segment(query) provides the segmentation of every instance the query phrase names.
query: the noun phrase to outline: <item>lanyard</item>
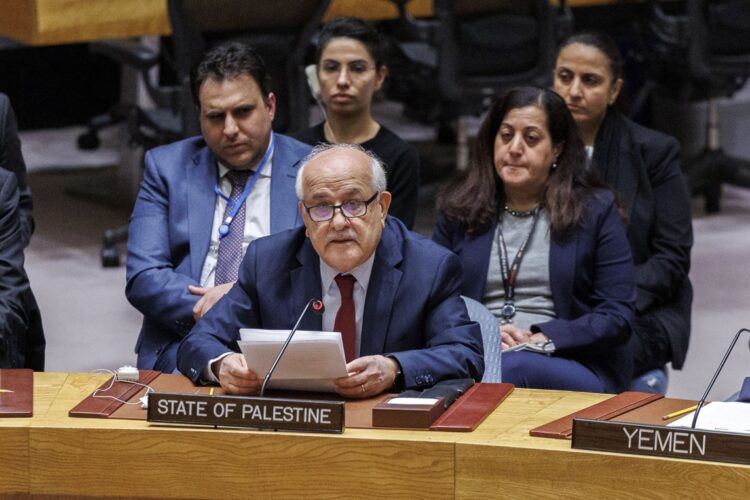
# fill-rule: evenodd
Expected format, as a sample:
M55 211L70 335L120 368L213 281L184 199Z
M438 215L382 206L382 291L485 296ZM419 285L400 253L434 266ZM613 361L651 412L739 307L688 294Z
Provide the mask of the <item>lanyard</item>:
M220 190L218 179L214 187L215 193L226 201L231 208L229 213L224 219L219 227L219 238L220 240L229 234L231 227L231 223L234 219L248 196L263 169L273 154L274 146L274 134L271 132L270 144L259 165L251 178L247 183L243 192L237 201L233 201Z
M516 308L514 304L515 283L520 266L526 247L531 239L537 223L541 206L539 206L534 210L532 225L528 235L519 248L512 264L509 266L507 250L502 232L502 227L501 220L498 226L497 242L499 251L499 260L505 295L505 302L501 309L502 323L510 323L516 312Z

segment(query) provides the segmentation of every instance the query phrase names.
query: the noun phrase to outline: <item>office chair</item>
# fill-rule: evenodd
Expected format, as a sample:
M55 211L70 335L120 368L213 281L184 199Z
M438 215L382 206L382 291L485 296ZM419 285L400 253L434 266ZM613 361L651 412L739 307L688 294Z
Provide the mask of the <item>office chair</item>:
M468 132L464 117L481 114L493 98L509 88L519 85L550 86L554 61L557 21L554 9L547 0L532 0L523 2L488 0L435 0L435 15L437 23L437 46L438 86L442 98L441 123L451 123L456 120L457 168L462 169L468 162ZM559 12L563 14L567 10L563 2Z
M404 102L406 114L429 123L439 120L441 130L460 116L480 114L492 98L510 87L523 84L549 85L551 79L556 41L572 31L572 16L564 0L554 9L547 0L517 2L506 0L434 0L434 19L413 19L406 11L407 0L391 0L399 9L399 19L389 35L396 41L396 70L391 72L386 93L392 98Z
M147 149L200 133L198 118L190 93L189 83L190 71L208 48L227 40L242 41L254 45L262 55L268 67L277 99L277 111L273 129L279 132L302 129L309 125L309 93L304 72L304 64L312 36L320 24L331 0L276 0L270 3L239 0L168 0L167 5L172 31L170 42L176 83L172 85L154 84L148 72L160 62L159 54L136 42L122 41L105 41L92 44L92 50L106 54L121 63L135 67L142 75L149 95L156 104L156 110L144 110L132 104L116 105L109 115L110 121L126 120L130 142ZM127 239L127 226L105 230L101 254L102 266L107 267L119 267L120 261L117 244ZM106 120L99 117L93 120L91 130L78 140L84 146L97 145L96 132Z
M685 163L683 170L692 193L704 195L706 212L711 213L720 211L721 184L725 182L743 187L750 187L750 161L729 156L720 148L718 98L731 96L742 86L750 75L750 2L743 0L687 0L683 2L660 2L652 0L648 31L650 49L655 69L656 85L668 95L677 96L680 100L705 99L709 102L705 149L697 157Z

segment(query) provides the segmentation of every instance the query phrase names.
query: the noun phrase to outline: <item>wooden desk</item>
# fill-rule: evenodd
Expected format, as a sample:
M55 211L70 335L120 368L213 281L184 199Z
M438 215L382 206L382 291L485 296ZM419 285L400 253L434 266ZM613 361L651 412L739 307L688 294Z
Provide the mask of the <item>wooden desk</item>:
M489 492L500 492L510 498L529 498L553 496L563 498L746 498L750 487L750 466L598 452L571 449L570 441L530 437L530 429L605 399L607 395L558 391L516 390L476 431L459 439L456 446L456 498L476 498Z
M85 42L105 38L120 38L169 34L171 30L166 10L166 0L3 0L0 4L0 35L31 45L48 45Z
M30 419L0 419L0 494L150 497L154 498L207 497L240 498L272 496L295 497L366 497L449 498L557 496L568 497L694 496L700 492L719 497L743 497L750 481L750 467L571 450L569 441L529 437L528 429L604 399L607 395L550 391L516 390L478 430L470 434L416 431L349 429L337 436L152 426L141 421L68 418L66 412L106 379L106 375L41 373L35 375L35 416Z
M167 13L166 0L0 0L0 35L31 45L48 45L85 42L106 38L121 38L171 34L171 28ZM324 20L343 15L357 16L367 19L385 19L397 17L397 8L387 0L333 0ZM414 16L431 16L433 11L433 0L412 0L407 8Z

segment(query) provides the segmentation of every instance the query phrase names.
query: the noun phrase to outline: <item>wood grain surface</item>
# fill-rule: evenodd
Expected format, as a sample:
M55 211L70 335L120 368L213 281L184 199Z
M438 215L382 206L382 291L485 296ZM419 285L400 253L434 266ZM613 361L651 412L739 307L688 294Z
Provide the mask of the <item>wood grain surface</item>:
M36 373L34 417L0 420L0 496L12 495L69 498L137 497L142 498L254 498L258 497L361 498L472 498L494 496L509 498L549 497L668 498L683 496L744 497L750 482L750 466L745 466L571 450L569 441L529 437L529 429L605 399L608 395L516 389L473 433L460 433L377 429L346 429L342 436L152 425L138 420L68 418L67 411L99 386L109 375L87 374Z

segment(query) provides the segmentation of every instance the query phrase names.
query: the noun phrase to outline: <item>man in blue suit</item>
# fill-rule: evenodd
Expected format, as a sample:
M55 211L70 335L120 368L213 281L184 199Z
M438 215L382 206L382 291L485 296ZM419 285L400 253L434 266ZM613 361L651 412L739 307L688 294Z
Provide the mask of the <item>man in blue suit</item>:
M341 331L349 375L336 381L337 392L344 397L369 397L391 389L425 388L443 379L472 377L479 381L483 373L482 340L479 325L471 321L458 291L461 273L456 255L411 232L397 219L386 216L392 196L386 190L385 172L379 160L353 145L323 145L316 147L300 169L297 180L298 208L306 226L254 241L242 263L238 282L183 340L178 352L178 368L196 383L217 382L230 394L247 394L259 391L262 375L249 370L242 355L236 353L239 327L290 329L310 298L322 297L326 307L322 317L309 315L303 319L301 329ZM347 310L352 322L346 325Z
M136 348L139 368L173 372L176 366L175 356L179 342L236 280L240 262L251 240L298 226L303 222L297 213L294 186L299 161L309 152L310 147L272 131L271 127L276 108L275 96L270 91L269 77L262 59L250 46L232 42L209 51L190 77L193 97L198 109L202 135L150 150L145 157L146 168L129 227L126 294L128 299L145 317Z

